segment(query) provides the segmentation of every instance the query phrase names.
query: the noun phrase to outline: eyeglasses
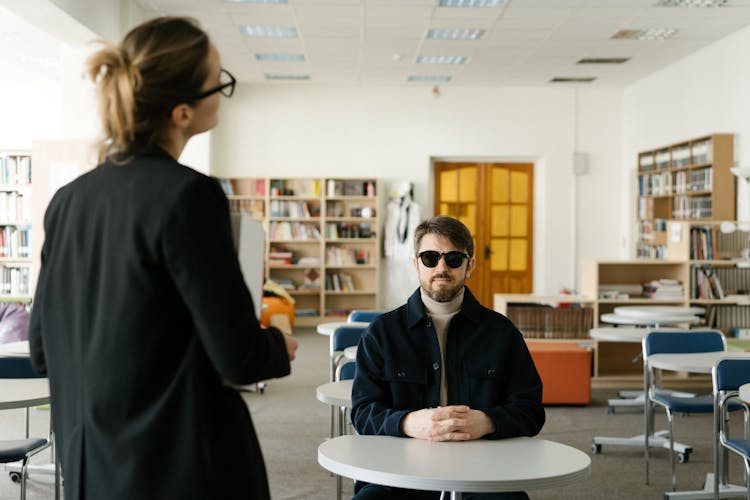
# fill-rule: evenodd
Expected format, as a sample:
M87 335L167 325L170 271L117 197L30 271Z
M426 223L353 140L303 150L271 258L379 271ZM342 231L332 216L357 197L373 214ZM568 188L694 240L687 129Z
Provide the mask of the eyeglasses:
M203 92L194 97L193 100L201 100L215 93L219 92L226 97L231 97L234 92L236 81L234 76L226 70L222 68L220 71L220 85Z
M423 265L429 268L433 268L437 266L441 258L444 257L446 265L451 268L459 268L463 263L464 259L471 259L470 255L463 252L455 251L444 253L431 250L418 253L417 256L421 261Z

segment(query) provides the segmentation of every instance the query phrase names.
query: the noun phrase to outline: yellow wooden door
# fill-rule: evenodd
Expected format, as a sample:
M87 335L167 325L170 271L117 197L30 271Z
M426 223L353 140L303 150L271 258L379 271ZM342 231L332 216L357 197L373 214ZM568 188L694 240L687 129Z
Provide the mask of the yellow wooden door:
M475 270L466 284L484 305L491 307L493 293L531 293L533 280L533 164L463 163L440 162L435 164L435 213L452 216L462 221L469 229L474 239L476 264Z

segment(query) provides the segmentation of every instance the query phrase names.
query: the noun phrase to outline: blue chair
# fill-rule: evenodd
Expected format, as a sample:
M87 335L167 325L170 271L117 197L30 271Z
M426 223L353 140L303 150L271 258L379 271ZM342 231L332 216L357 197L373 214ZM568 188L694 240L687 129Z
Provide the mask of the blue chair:
M11 479L20 483L20 500L26 499L26 484L28 473L27 469L29 459L33 456L52 445L52 426L50 418L50 432L48 438L29 438L29 408L26 408L26 438L16 440L0 440L0 463L9 463L20 462L20 473L10 472ZM31 365L29 358L21 357L0 357L0 378L11 379L42 378L39 374L35 372ZM56 473L56 492L59 487L57 481L58 477Z
M383 313L383 311L367 310L352 310L347 318L347 322L371 322Z
M750 500L750 408L738 396L738 390L741 385L750 383L750 358L728 358L718 361L712 371L713 389L716 404L715 415L715 428L723 453L716 446L714 459L715 465L714 478L714 498L718 498L720 484L726 486L728 482L728 472L727 468L728 450L742 457L744 463L747 492L747 499ZM733 402L744 411L744 439L737 439L730 436L728 412Z
M675 491L677 482L674 458L674 449L673 416L675 412L684 414L697 413L714 413L714 402L713 395L709 394L689 397L661 389L658 376L648 364L648 357L655 354L681 354L726 351L726 342L722 333L718 331L690 331L688 332L651 332L643 339L642 348L645 369L644 373L647 392L645 418L646 423L645 444L645 459L646 481L648 485L649 469L649 438L653 432L653 426L652 417L654 404L664 408L668 421L669 448L670 452L669 457L672 476L672 490ZM680 462L686 462L689 456L689 448L679 455Z
M345 380L354 378L355 365L351 360L347 360L344 355L345 348L358 345L360 339L367 327L361 326L341 326L336 328L330 338L331 373L332 381ZM335 408L331 406L330 425L330 437L334 438L336 424L335 417L336 413Z

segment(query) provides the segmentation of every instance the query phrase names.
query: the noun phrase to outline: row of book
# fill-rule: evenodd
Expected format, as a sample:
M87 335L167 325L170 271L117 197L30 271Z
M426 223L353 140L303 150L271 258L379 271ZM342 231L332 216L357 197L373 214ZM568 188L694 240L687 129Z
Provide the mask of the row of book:
M263 220L265 213L265 209L263 200L239 200L233 199L229 201L229 210L233 212L238 212L243 211L248 213L257 220Z
M31 229L28 227L20 227L12 226L3 226L0 230L0 257L11 258L26 258L30 257L31 251Z
M370 264L370 252L366 249L332 247L328 247L326 250L326 265L331 266L362 265Z
M640 196L654 196L667 195L671 194L672 175L668 172L662 172L664 173L644 174L638 176L638 192Z
M706 321L708 327L718 329L727 332L734 328L750 328L750 306L732 305L715 305L709 308Z
M2 293L8 295L26 295L30 294L30 278L31 274L29 266L17 266L3 265L1 269L2 277L1 288L2 286Z
M693 266L691 273L695 279L692 280L691 291L691 297L696 298L723 298L729 294L746 294L750 293L750 268L727 267ZM701 291L698 287L699 281L697 277L700 274L705 274L712 282L712 291L714 286L722 292L720 294L714 293L714 297L701 296Z
M0 155L0 184L23 185L27 185L31 183L31 157L23 155Z
M310 203L306 201L272 200L270 200L270 217L305 218L320 217L320 203Z
M312 223L288 222L271 221L269 228L269 238L272 240L320 240L321 235L317 225Z
M0 221L4 222L21 221L29 221L31 214L30 197L18 192L8 192L2 191L0 194Z
M346 273L327 273L325 277L325 290L334 291L350 292L358 290L355 287L354 282L351 275Z
M713 162L711 139L706 140L697 142L690 144L675 146L670 149L666 149L660 150L654 153L644 153L639 156L639 170L646 171L657 169L676 168L692 165L699 165Z
M674 185L673 189L675 193L684 193L696 191L711 191L713 184L713 169L709 167L707 168L698 169L687 171L682 171L674 173Z
M636 245L636 257L643 259L657 259L662 260L666 258L667 254L667 249L666 245L657 245L641 242Z
M694 196L678 195L673 198L673 217L676 219L700 219L711 218L712 214L712 200L711 196Z
M514 306L510 305L507 309L507 315L526 338L589 338L589 331L593 326L593 309L589 307L556 308L541 306Z
M371 223L326 223L325 232L326 239L366 238L375 238L377 234L373 231Z
M690 240L691 244L690 253L690 258L693 260L713 260L717 254L712 230L710 226L694 226L690 228Z
M693 266L691 270L691 297L697 299L724 299L725 297L721 281L717 274L718 269L715 269L710 266Z

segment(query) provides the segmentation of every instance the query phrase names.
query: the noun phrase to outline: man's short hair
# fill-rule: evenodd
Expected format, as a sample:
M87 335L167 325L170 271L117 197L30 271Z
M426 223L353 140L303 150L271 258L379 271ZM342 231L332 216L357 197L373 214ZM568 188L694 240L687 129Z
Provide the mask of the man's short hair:
M422 239L426 234L436 234L446 238L457 248L465 251L473 257L474 247L473 239L469 230L462 222L452 217L440 215L421 222L415 230L414 243L415 254L418 250Z

